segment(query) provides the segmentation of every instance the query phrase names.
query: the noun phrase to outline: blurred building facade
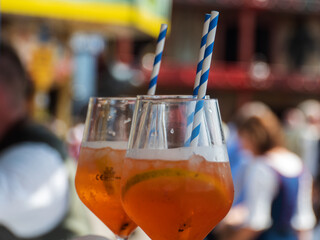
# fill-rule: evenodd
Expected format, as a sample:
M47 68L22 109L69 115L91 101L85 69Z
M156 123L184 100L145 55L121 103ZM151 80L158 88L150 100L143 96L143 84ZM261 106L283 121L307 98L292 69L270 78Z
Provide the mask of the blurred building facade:
M195 69L200 43L200 39L204 14L212 9L218 10L220 14L213 55L213 63L209 78L208 89L211 96L222 100L221 104L227 105L221 108L223 116L229 117L235 109L244 102L250 100L262 100L274 108L279 113L285 108L295 106L305 98L314 98L319 99L318 94L320 90L320 1L290 0L209 0L192 1L173 0L172 31L167 43L167 59L162 66L159 83L159 87L170 88L174 85L183 91L182 86L187 86L187 90L192 88L195 74Z
M99 35L104 43L100 53L94 53L96 73L88 83L96 86L91 94L103 96L146 94L153 61L156 33L161 21L170 22L170 31L167 38L158 83L157 94L191 94L194 81L204 15L212 10L218 10L220 14L207 93L220 100L222 115L227 120L239 105L248 100L261 100L268 104L279 113L285 108L295 106L305 98L318 98L320 90L320 3L316 0L202 0L142 1L134 13L123 18L125 12L112 13L107 20L94 22L89 19L66 19L53 16L22 14L23 7L15 12L11 0L3 0L2 7L5 1L10 2L11 11L4 12L2 19L2 36L9 38L19 50L36 82L39 93L36 98L37 104L44 104L43 108L50 108L60 118L67 119L68 113L72 112L72 105L79 97L81 87L75 86L74 79L77 74L74 63L77 55L86 66L91 60L84 60L82 53L76 52L71 43L74 35L80 33L91 36ZM151 4L161 12L165 12L165 17L152 22L146 18L152 14L147 7ZM135 25L125 25L120 21L131 19L140 11L145 18L137 18ZM99 2L120 3L112 0L104 0ZM111 12L116 8L106 7L105 11ZM119 1L123 4L140 1ZM51 105L50 98L56 99ZM40 1L27 0L34 3ZM77 89L75 94L72 89Z

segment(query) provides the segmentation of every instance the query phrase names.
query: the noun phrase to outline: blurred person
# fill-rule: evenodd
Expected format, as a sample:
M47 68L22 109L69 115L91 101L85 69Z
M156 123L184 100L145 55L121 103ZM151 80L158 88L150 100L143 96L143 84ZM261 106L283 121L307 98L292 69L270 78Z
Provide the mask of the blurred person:
M237 111L233 121L229 122L227 126L228 126L229 133L226 137L227 150L228 152L231 171L234 184L234 199L233 204L234 206L241 203L243 200L244 194L244 190L243 181L246 174L246 170L251 161L251 156L246 149L243 148L238 132L237 123L243 114L240 110Z
M33 122L28 115L32 85L15 51L8 45L1 41L0 46L0 240L32 239L39 240L53 240L68 239L76 234L76 228L80 233L85 233L86 225L85 220L76 215L82 210L77 208L77 214L72 207L79 206L73 200L70 190L69 173L67 167L67 156L63 142L45 128Z
M300 157L302 157L302 146L301 141L303 137L305 128L306 126L306 119L304 113L298 108L288 108L284 113L283 119L283 123L285 138L285 143L287 148L291 151L298 155Z
M319 165L320 159L319 143L320 135L320 105L319 101L313 99L309 99L302 102L295 108L288 110L285 115L285 125L286 139L288 148L298 154L313 176L314 181L312 194L313 206L316 216L318 224L314 232L314 239L320 239L320 227L319 223L320 217L320 164Z
M311 233L315 223L315 217L312 208L311 191L312 193L312 177L299 157L284 147L284 138L282 129L279 121L273 112L265 105L261 103L248 103L242 108L245 115L253 106L256 110L255 114L245 116L238 124L238 131L244 148L250 151L254 159L248 168L245 178L245 194L243 203L232 208L220 227L220 239L233 240L248 240L252 239L259 240L307 240L311 239Z
M232 174L234 185L235 192L233 205L235 206L243 201L244 193L244 180L248 166L249 166L252 160L252 156L249 151L245 148L242 143L239 135L238 128L239 122L241 122L245 119L256 114L256 113L260 111L264 111L265 105L257 102L253 102L242 107L237 110L234 117L233 121L229 122L228 125L229 132L228 137L226 137L227 148L229 157L230 166Z
M244 200L245 188L246 187L244 183L248 167L252 161L252 157L250 153L242 145L238 131L238 122L246 118L250 115L252 115L262 107L261 104L256 103L249 106L240 108L236 111L230 122L228 122L226 129L225 134L227 149L229 160L232 176L234 187L234 198L232 208L242 204ZM209 233L205 239L206 240L212 240L219 239L220 233L220 225L219 225Z
M303 134L301 136L301 157L307 167L315 179L318 174L319 165L318 158L319 152L319 148L318 144L320 137L320 102L314 99L310 99L302 102L298 105L298 109L302 111L306 119L306 124L303 130Z
M311 172L313 176L314 180L313 197L313 205L316 215L318 223L316 228L315 235L315 239L320 239L320 223L319 225L320 217L320 155L320 107L320 101L313 99L309 99L302 102L298 105L298 109L302 111L306 119L306 124L303 130L303 133L301 137L300 142L302 148L302 152L301 156L307 167Z

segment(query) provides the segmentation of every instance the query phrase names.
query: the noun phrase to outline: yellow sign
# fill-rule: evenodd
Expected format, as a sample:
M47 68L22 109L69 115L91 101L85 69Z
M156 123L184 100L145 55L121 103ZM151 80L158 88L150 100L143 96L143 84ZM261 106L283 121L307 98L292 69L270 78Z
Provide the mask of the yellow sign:
M88 22L113 24L115 25L130 26L140 30L154 37L158 36L161 23L169 23L169 18L171 11L171 0L1 0L1 12L5 13L43 17L85 21Z

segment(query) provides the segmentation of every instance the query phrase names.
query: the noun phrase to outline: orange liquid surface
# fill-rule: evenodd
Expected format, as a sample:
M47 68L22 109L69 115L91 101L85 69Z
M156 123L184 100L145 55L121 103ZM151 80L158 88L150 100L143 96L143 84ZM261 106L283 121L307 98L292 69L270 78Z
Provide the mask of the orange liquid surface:
M75 180L75 184L78 195L81 200L114 234L122 237L126 237L136 228L136 224L129 218L123 209L120 199L120 183L122 167L125 154L125 150L116 150L109 148L104 148L94 149L86 147L82 147L80 153Z
M228 162L208 162L199 156L193 156L192 164L188 161L139 160L125 159L125 165L130 170L125 170L123 174L122 185L122 198L124 207L129 216L145 231L152 240L201 240L220 222L230 209L233 199L233 186L229 164Z

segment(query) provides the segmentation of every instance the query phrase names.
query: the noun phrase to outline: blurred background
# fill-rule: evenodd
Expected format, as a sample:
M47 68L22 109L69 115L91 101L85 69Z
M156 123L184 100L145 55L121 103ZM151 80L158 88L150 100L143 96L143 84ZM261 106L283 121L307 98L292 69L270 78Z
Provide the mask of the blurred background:
M90 96L114 96L142 94L146 93L153 61L156 39L161 23L168 23L170 29L167 37L157 89L157 94L191 94L195 75L204 14L213 9L221 12L213 57L213 66L207 92L220 100L222 116L227 121L236 108L244 102L255 99L268 103L279 115L288 107L295 106L306 98L318 98L320 87L319 81L320 67L320 2L313 0L146 0L135 1L123 0L119 1L107 0L77 1L2 0L1 5L1 37L7 39L15 46L28 69L36 86L34 113L37 118L46 121L56 117L68 126L81 114Z
M76 158L81 140L89 96L118 96L146 94L153 63L156 41L162 23L167 23L169 27L158 81L156 94L192 94L204 15L212 10L218 10L220 14L207 93L213 98L218 98L223 121L227 123L233 120L234 114L245 102L261 101L270 107L282 121L284 127L300 127L299 116L287 111L294 108L305 100L312 99L318 103L320 96L320 1L314 0L86 0L1 0L0 10L1 16L1 37L14 46L28 71L35 86L34 96L30 107L34 119L45 124L69 144L69 153ZM319 106L314 105L303 113L304 124L308 124L307 120L316 125L313 138L313 159L318 158L318 145L320 124ZM314 195L314 206L319 207L318 195ZM318 170L312 175L316 178ZM302 157L302 152L295 151Z

